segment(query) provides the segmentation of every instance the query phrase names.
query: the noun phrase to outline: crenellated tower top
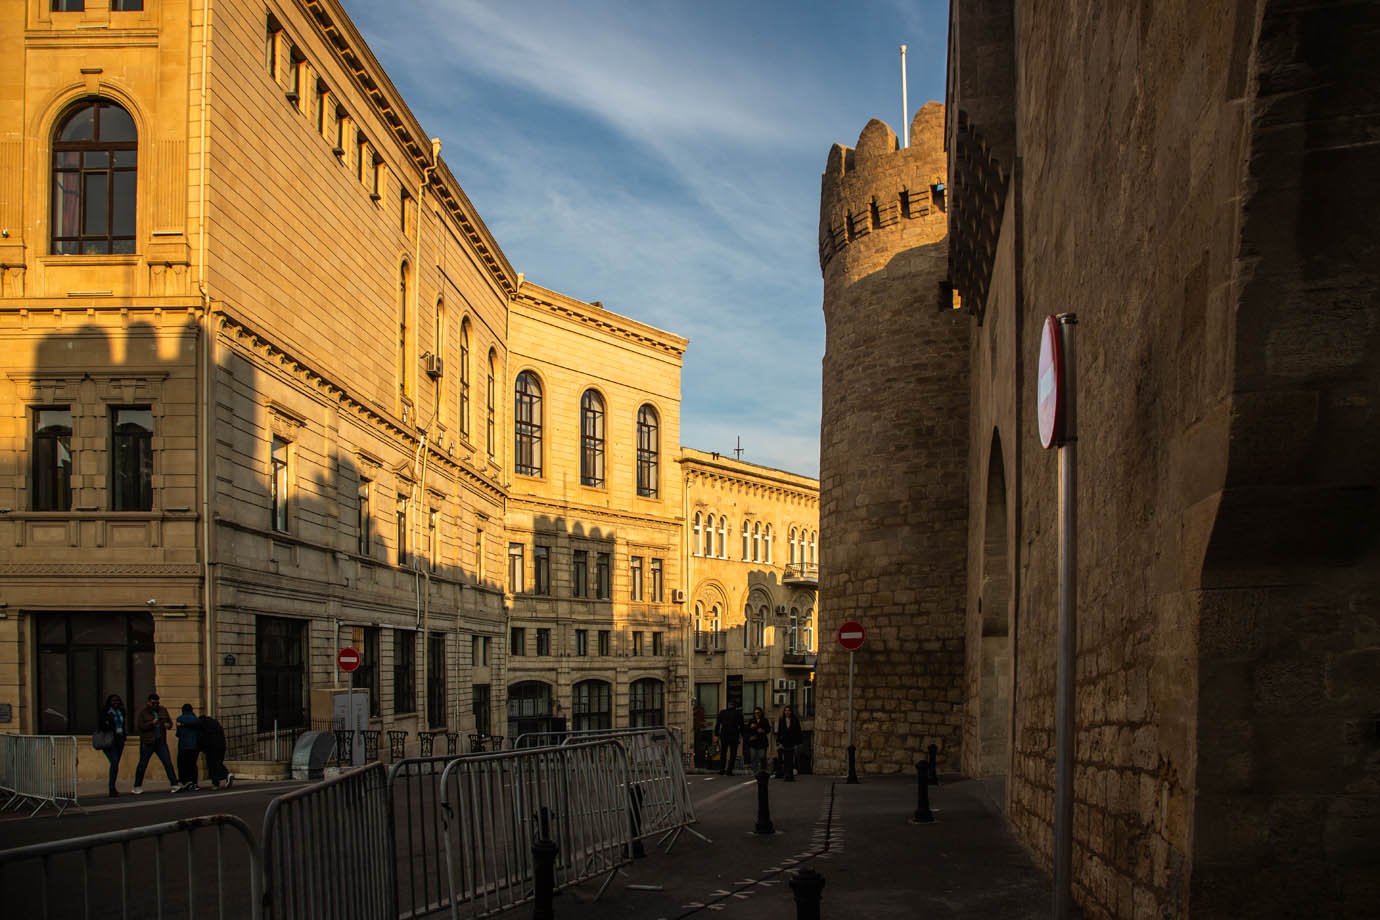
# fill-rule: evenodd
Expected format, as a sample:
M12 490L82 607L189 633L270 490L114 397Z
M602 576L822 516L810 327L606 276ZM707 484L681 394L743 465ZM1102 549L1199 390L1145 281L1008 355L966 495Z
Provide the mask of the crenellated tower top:
M885 123L874 118L865 126L854 149L837 144L831 148L822 178L819 241L820 264L827 284L836 279L846 284L877 269L898 252L942 240L947 233L946 156L944 149L944 106L938 102L928 102L916 114L911 125L911 146L900 150L895 132Z

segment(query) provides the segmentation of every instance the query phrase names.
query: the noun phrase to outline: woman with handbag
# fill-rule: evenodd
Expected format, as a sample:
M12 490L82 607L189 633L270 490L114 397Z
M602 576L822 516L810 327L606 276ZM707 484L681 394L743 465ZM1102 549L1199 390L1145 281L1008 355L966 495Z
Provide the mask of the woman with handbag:
M93 738L93 745L104 751L109 761L108 793L111 798L119 795L116 786L117 777L126 737L127 716L119 694L110 694L106 699L99 721L99 729Z

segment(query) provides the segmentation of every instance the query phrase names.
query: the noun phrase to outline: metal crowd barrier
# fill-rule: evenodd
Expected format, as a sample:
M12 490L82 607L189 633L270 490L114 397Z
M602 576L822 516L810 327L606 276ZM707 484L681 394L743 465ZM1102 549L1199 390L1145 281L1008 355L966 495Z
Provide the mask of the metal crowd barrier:
M238 816L217 814L21 847L0 852L0 882L6 916L45 920L51 918L111 916L131 917L208 916L261 918L259 855L249 828ZM212 845L203 845L207 836L213 834ZM250 879L247 891L243 878Z
M282 920L325 918L344 920L391 920L396 916L394 858L387 773L382 765L375 763L275 798L268 806L263 822L263 897L266 917Z
M450 895L445 861L444 828L442 809L441 779L446 765L458 758L455 754L408 758L397 762L389 768L388 781L393 811L394 843L396 848L397 916L403 920L428 915L450 904Z
M559 848L555 868L556 890L606 874L602 893L618 868L632 860L632 837L627 756L621 744L604 742L469 756L452 760L444 768L440 782L447 875L452 918L462 916L462 907L474 918L517 906L533 898L534 871L532 845L545 824Z
M26 735L0 732L0 794L8 793L8 798L0 807L0 811L34 806L31 817L47 804L52 804L60 815L71 805L84 810L78 801L77 778L78 739L72 736Z

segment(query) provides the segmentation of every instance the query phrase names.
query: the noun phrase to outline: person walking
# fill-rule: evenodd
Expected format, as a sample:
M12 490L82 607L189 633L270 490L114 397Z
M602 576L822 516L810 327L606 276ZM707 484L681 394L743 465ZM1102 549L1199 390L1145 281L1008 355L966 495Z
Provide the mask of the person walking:
M160 699L158 693L149 693L146 705L137 715L135 724L140 738L140 751L132 792L137 795L143 792L142 783L149 760L156 755L165 769L172 792L180 791L181 787L177 780L169 750L166 735L173 725L169 712L160 705Z
M772 730L770 721L761 707L755 707L751 718L745 726L745 746L750 772L754 774L766 772L766 756L769 745L769 738Z
M785 781L794 782L796 753L804 740L802 727L791 705L785 705L779 718L776 732L782 765L782 774Z
M721 766L720 775L732 776L734 769L740 737L743 727L743 717L735 702L730 701L726 707L718 714L714 728L714 738L720 749Z
M117 789L117 778L126 738L127 715L121 697L117 694L109 694L106 699L98 723L101 730L109 733L112 739L108 747L102 749L109 761L108 785L108 797L116 797L120 794Z
M198 790L197 760L200 748L199 739L199 717L195 715L193 706L189 703L185 703L176 722L176 734L178 742L178 752L177 765L179 782L183 790Z
M198 728L200 748L205 760L205 772L213 788L220 788L222 783L229 789L235 777L225 767L226 740L223 728L217 720L207 714L200 717Z

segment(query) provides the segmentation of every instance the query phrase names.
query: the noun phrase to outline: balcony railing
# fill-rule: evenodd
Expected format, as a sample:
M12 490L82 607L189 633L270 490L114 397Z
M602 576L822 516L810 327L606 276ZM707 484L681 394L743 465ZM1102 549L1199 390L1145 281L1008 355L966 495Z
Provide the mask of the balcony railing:
M786 566L782 578L783 584L801 586L818 586L818 565L814 563L793 563Z
M727 647L727 636L725 630L695 630L695 651L703 653L711 653L724 651Z

